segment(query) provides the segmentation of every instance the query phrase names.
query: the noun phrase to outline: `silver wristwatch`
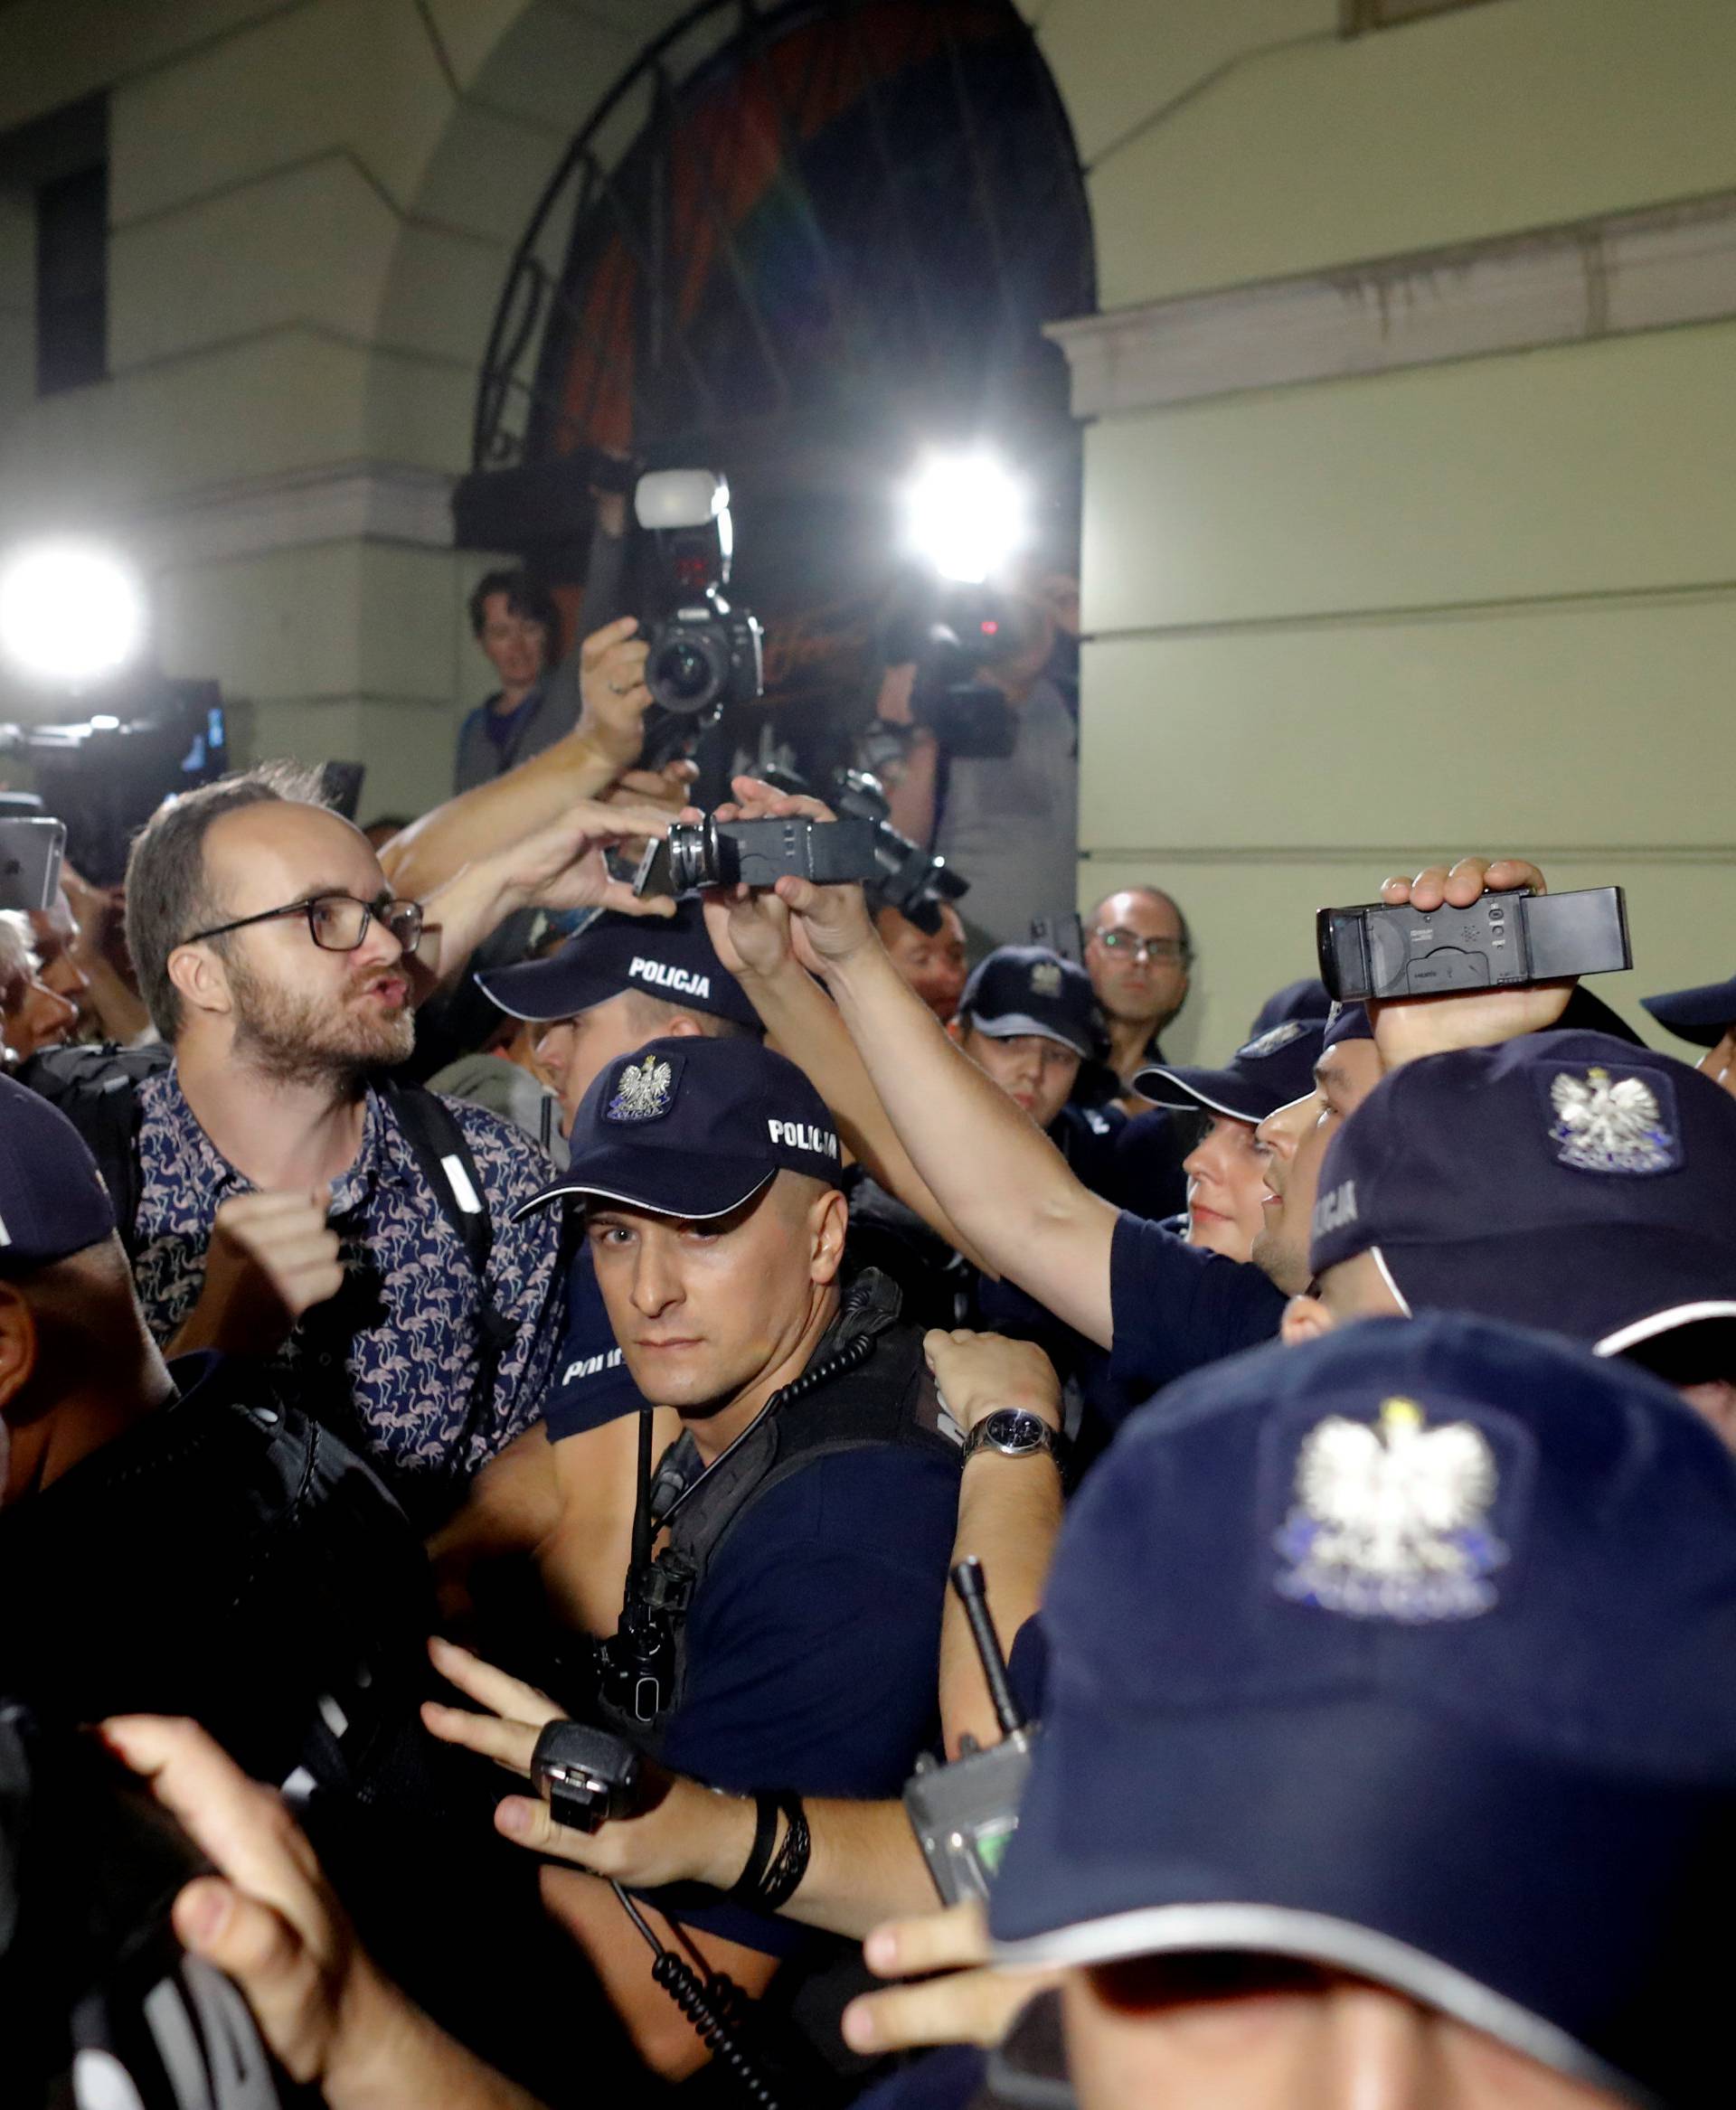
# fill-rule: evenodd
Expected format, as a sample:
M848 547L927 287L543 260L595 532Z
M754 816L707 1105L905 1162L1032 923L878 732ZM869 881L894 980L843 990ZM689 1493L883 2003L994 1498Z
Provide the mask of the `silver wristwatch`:
M979 1420L966 1438L962 1455L965 1461L986 1447L1010 1458L1045 1454L1061 1463L1064 1439L1036 1414L1024 1408L998 1408Z

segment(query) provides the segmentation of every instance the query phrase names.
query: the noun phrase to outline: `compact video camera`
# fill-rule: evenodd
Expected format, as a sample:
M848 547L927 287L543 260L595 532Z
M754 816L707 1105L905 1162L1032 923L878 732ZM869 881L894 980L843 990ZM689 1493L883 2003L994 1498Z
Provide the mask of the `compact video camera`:
M643 475L635 489L635 513L640 528L651 533L663 587L664 612L650 632L644 678L655 700L645 717L641 767L658 768L691 749L729 706L750 703L762 692L762 627L751 612L732 607L721 592L731 569L732 534L727 479L708 470L667 470Z
M826 822L801 817L721 822L709 815L699 824L673 824L665 842L652 844L643 856L633 882L635 895L683 895L706 887L737 885L770 889L782 875L798 876L823 884L870 881L878 875L873 824L861 818Z
M33 795L11 794L0 800L0 910L35 911L52 908L59 890L66 836L65 824L41 813L41 802Z
M531 1774L538 1792L548 1803L555 1823L591 1834L606 1822L633 1814L640 1808L643 1775L641 1755L636 1747L619 1735L568 1719L545 1724L533 1748Z
M1626 969L1633 964L1622 889L1612 887L1552 895L1533 895L1528 890L1486 893L1467 909L1446 905L1434 911L1377 903L1317 911L1316 941L1322 979L1333 998L1345 1002L1454 994L1487 988L1511 987Z
M949 1578L967 1615L1003 1736L998 1743L982 1749L966 1737L958 1760L940 1766L924 1753L903 1793L906 1810L942 1903L952 1906L967 1898L986 1899L1018 1821L1018 1813L1041 1724L1027 1724L1012 1694L1004 1657L988 1615L981 1564L974 1557L957 1563Z

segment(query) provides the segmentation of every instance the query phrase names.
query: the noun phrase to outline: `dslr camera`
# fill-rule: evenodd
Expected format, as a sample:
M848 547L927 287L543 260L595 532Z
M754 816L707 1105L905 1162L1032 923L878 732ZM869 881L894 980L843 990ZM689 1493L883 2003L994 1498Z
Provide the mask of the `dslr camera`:
M651 630L644 677L655 701L646 714L641 766L656 768L693 748L728 707L750 703L762 693L762 626L750 611L732 607L721 591L728 580L733 551L728 481L712 471L696 469L652 472L639 477L635 492L635 518L654 542L663 613Z
M1377 903L1316 912L1316 943L1322 980L1334 999L1344 1002L1426 996L1527 984L1627 969L1632 963L1622 889L1612 887L1550 895L1533 895L1527 890L1486 893L1467 909L1446 904L1434 911Z
M880 780L870 773L844 768L836 773L833 802L842 817L864 821L873 825L875 873L872 881L877 903L892 908L929 937L941 929L941 905L961 900L971 883L953 870L940 855L930 853L891 824L889 802Z
M0 909L28 913L52 908L59 890L66 833L63 823L42 814L42 801L33 794L0 794Z

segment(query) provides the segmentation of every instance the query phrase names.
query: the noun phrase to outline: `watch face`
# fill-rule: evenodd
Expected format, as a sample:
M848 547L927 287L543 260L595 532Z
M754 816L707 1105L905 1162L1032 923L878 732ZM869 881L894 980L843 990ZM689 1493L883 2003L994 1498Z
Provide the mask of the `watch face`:
M1005 1449L1024 1451L1042 1447L1045 1427L1038 1418L1022 1410L1002 1409L992 1414L986 1419L985 1431L987 1440Z

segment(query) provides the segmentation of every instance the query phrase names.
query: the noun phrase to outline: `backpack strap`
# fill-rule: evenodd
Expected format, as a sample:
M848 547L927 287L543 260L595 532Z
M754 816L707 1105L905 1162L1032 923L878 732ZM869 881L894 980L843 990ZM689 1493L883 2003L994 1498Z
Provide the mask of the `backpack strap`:
M516 1331L514 1321L495 1303L487 1271L494 1244L494 1229L482 1176L458 1120L438 1095L416 1084L381 1080L381 1095L414 1155L441 1211L463 1244L476 1284L478 1339L476 1376L467 1412L453 1450L457 1470L462 1473L468 1446L492 1404L500 1361Z
M114 1206L118 1228L130 1263L137 1256L136 1227L143 1184L138 1143L144 1116L139 1088L146 1079L168 1069L173 1055L167 1048L124 1049L113 1042L99 1046L53 1049L33 1057L19 1072L20 1080L56 1107L70 1121L90 1151Z

